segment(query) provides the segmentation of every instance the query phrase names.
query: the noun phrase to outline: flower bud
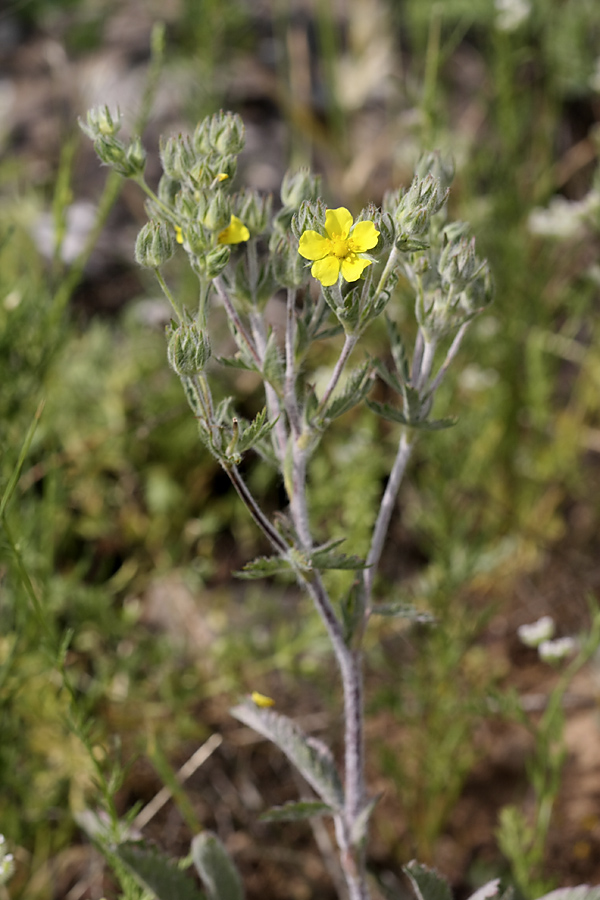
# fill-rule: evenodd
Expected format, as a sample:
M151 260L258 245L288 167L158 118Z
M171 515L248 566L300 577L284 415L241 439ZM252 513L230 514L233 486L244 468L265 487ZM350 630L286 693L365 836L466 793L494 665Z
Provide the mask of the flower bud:
M299 255L296 241L289 235L273 235L270 245L271 266L273 275L277 282L287 288L298 288L308 281L309 271L305 260Z
M137 238L135 248L135 260L142 266L149 268L157 269L165 263L173 254L175 249L172 237L165 224L150 220L140 231Z
M317 200L320 192L320 185L321 181L320 176L313 175L308 168L303 168L293 173L289 170L284 174L280 193L281 201L284 207L296 208L300 206L301 202L307 200Z
M454 178L455 170L454 161L451 156L444 156L438 151L434 151L423 155L416 166L415 173L418 178L424 178L429 174L439 181L441 187L444 192L449 188Z
M157 193L160 200L169 207L173 206L181 187L180 182L165 174L164 173L159 182Z
M250 236L257 236L266 230L270 218L272 199L270 195L264 196L253 190L246 190L239 193L235 200L236 215L242 220L250 232Z
M230 259L231 251L229 246L222 244L209 252L205 257L203 267L208 278L212 279L217 277L227 265Z
M188 377L201 373L204 369L211 353L210 343L206 334L199 331L196 323L191 320L187 320L177 326L171 325L167 328L168 347L167 351L168 361L171 367L179 376Z
M182 134L165 139L161 138L159 148L160 157L164 172L170 177L179 181L185 180L189 175L196 163L196 156L189 139L183 137Z
M97 155L102 163L109 166L122 174L127 165L126 160L126 152L125 145L118 139L111 136L97 138L94 142L94 148Z
M316 201L303 201L292 219L291 226L292 232L298 240L305 231L310 230L323 231L327 209L323 201L320 199Z
M217 191L211 196L204 196L200 203L200 207L203 207L201 213L199 212L198 218L202 225L213 231L221 231L229 224L231 216L231 202L229 197L221 191Z
M245 142L245 129L241 117L237 114L220 111L212 116L209 122L209 140L212 148L218 153L225 155L236 155L243 149Z
M126 151L125 160L125 167L128 171L121 173L128 177L132 177L143 174L146 162L146 152L141 142L140 138L136 136L132 141Z
M119 112L114 119L107 105L103 107L96 107L88 111L85 123L79 118L79 127L88 137L94 141L103 137L114 137L120 129L121 125Z

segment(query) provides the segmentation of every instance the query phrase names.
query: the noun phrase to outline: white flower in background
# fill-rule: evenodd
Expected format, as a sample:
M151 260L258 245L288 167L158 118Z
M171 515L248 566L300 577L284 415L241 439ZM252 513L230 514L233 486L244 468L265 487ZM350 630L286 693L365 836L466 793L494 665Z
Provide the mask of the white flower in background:
M496 18L495 24L500 31L510 32L517 30L527 19L531 12L531 6L528 0L495 0Z
M543 642L549 642L555 632L555 623L551 616L546 615L537 620L536 622L520 626L517 630L517 634L522 643L529 647L537 647Z
M572 654L577 648L577 643L575 639L571 637L565 637L555 640L544 640L538 647L538 653L540 657L544 662L551 663L560 662L568 656Z
M489 368L483 368L475 364L468 364L461 372L459 376L459 384L465 390L475 392L485 391L496 385L499 379L498 373L495 369Z
M600 196L597 191L591 190L586 197L578 201L570 201L561 196L553 197L547 208L534 208L529 216L528 225L529 231L534 234L559 238L571 238L577 236L582 230L588 221L596 216L600 207Z
M0 833L0 886L5 885L12 876L14 872L14 856L10 853L6 853L4 848L5 842L4 836Z

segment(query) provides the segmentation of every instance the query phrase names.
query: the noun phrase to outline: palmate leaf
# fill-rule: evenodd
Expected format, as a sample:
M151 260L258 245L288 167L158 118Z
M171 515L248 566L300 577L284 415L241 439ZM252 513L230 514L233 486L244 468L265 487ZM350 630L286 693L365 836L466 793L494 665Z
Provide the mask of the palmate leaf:
M242 570L235 573L236 578L247 580L252 580L269 577L275 575L285 574L292 575L293 571L290 563L285 559L279 556L273 557L259 557L245 565Z
M268 810L259 817L259 821L265 822L298 821L323 816L334 816L334 811L331 807L324 803L319 801L293 801L280 806L274 807Z
M344 795L338 772L330 750L324 743L312 737L308 737L291 719L269 709L259 708L249 700L238 705L230 711L233 716L276 744L295 766L320 798L335 811L341 810L344 804Z
M206 900L205 896L189 876L155 848L143 842L129 842L121 844L113 851L115 855L133 875L141 886L159 900Z
M446 880L434 870L413 860L406 866L402 869L409 879L416 895L417 900L452 900L452 894L449 886Z
M244 894L240 876L227 851L217 836L208 830L195 836L192 841L191 849L193 862L206 890L209 900L243 900ZM181 900L178 896L174 894L170 900Z
M372 386L371 380L369 376L371 367L370 361L367 361L352 372L345 386L343 393L332 401L324 412L324 418L331 420L340 416L358 404L365 398Z

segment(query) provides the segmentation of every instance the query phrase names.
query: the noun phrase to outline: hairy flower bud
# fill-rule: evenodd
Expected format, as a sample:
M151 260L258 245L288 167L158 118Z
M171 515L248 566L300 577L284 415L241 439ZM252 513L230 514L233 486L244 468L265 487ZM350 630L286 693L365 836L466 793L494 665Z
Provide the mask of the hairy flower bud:
M270 217L271 211L272 199L270 195L264 196L253 190L246 190L239 193L235 201L236 214L244 223L250 232L250 236L255 236L262 233L266 230Z
M107 137L114 137L120 129L121 125L119 112L114 119L107 105L102 107L96 107L88 111L85 123L79 118L79 127L91 140L95 141L100 138Z
M167 351L168 361L172 369L180 376L190 377L203 371L211 353L210 343L207 335L199 330L197 324L187 317L184 322L176 326L172 325L168 326L167 331L168 346Z
M277 282L285 287L297 288L306 283L309 277L309 269L304 259L299 255L296 241L289 235L274 235L270 243L271 266L273 275Z
M135 248L135 259L141 266L156 269L163 265L173 254L175 249L172 236L166 226L162 223L150 220L140 231L137 238Z
M293 234L299 240L304 232L310 230L323 231L327 209L323 201L320 199L316 201L303 201L292 219L291 228Z
M188 178L196 163L196 155L189 139L184 137L180 134L166 139L161 138L159 148L160 157L164 172L170 177L178 181L182 181Z
M297 208L304 200L317 200L320 192L321 182L320 176L313 175L308 168L302 168L296 172L287 171L283 178L280 194L281 200L284 207Z
M231 251L229 246L222 244L209 252L204 259L203 263L203 267L208 278L212 279L217 277L227 265L230 259Z
M141 142L140 138L136 136L127 148L125 156L125 167L127 171L121 173L128 177L132 177L143 174L146 163L146 152Z

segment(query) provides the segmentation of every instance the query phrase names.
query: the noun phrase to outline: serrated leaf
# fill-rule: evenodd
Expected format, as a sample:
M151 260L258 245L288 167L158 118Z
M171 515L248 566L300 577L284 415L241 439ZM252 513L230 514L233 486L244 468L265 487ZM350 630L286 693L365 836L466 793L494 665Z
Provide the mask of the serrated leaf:
M144 843L123 843L113 850L115 855L126 867L144 889L149 891L159 900L206 900L205 896L187 874L175 865L155 848Z
M289 718L271 710L258 708L249 702L244 702L233 708L230 713L236 718L276 744L296 767L322 800L336 811L342 809L344 804L344 795L340 779L330 750L319 740L308 736Z
M331 807L324 803L319 801L293 801L280 806L274 807L265 812L259 817L259 821L266 822L293 821L298 821L308 819L317 816L334 816L334 811Z
M272 421L266 421L267 411L266 407L260 412L259 412L252 422L243 428L236 445L236 452L242 453L250 449L262 439L263 439L271 432L275 425L277 420Z
M324 413L324 417L331 420L340 416L361 402L366 396L371 388L371 382L369 378L370 363L368 361L352 372L341 395L335 398L328 407Z
M356 555L337 554L332 552L324 552L312 554L310 561L313 568L321 570L357 570L369 567L364 559Z
M259 557L252 561L244 565L243 570L235 572L235 576L240 579L251 580L269 577L274 575L285 574L294 574L289 562L282 557Z
M403 383L398 378L395 372L391 372L381 360L375 359L371 361L381 379L391 388L399 394L401 394L403 389Z
M192 841L191 850L192 859L208 895L209 900L243 900L244 894L240 876L224 846L216 835L208 830L195 836ZM181 900L176 894L169 900Z
M406 418L402 412L388 403L380 403L380 402L367 399L366 402L367 406L375 413L386 420L405 425L409 424Z
M237 355L233 357L216 357L217 362L224 366L232 368L248 370L249 371L256 371L256 366Z
M371 610L371 614L391 617L404 618L419 623L426 624L435 623L435 617L428 612L418 609L412 605L401 602L395 602L393 601L388 603L374 604Z
M418 900L452 900L452 896L450 888L446 880L434 870L413 860L407 866L403 867L403 871L407 875L416 894Z

